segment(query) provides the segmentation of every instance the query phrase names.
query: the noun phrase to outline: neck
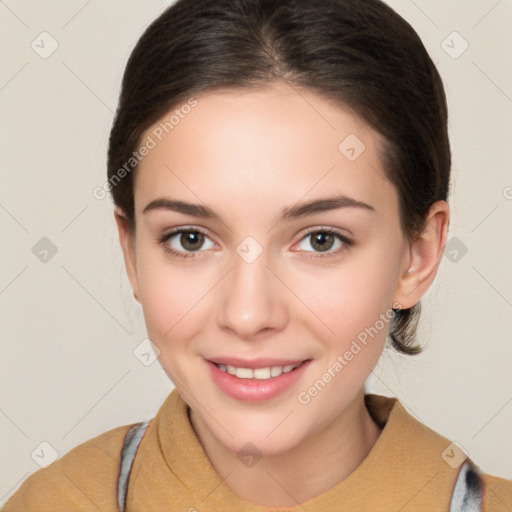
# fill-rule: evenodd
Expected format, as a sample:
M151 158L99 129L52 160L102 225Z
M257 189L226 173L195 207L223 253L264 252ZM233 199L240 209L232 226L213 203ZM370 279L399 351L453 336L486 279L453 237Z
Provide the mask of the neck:
M364 390L361 391L354 400L331 422L325 428L304 440L301 444L286 452L273 455L266 455L254 466L247 468L241 467L236 454L222 446L189 408L189 416L191 424L211 463L219 475L227 475L226 484L238 497L254 504L270 507L291 507L309 500L327 491L348 477L364 460L374 445L382 431L371 417L364 402Z

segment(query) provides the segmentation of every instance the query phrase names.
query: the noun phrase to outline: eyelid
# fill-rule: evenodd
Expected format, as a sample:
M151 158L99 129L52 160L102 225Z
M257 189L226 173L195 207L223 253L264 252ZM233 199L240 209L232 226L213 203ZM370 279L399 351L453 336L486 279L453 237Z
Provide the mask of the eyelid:
M199 226L189 225L185 225L183 226L179 226L171 229L158 237L161 238L168 238L178 233L185 232L198 232L210 238L212 238L209 233L206 229Z
M306 236L312 233L317 232L327 232L339 235L347 239L351 239L350 235L345 235L341 229L332 227L332 226L317 225L309 228L302 232L300 240L301 240Z

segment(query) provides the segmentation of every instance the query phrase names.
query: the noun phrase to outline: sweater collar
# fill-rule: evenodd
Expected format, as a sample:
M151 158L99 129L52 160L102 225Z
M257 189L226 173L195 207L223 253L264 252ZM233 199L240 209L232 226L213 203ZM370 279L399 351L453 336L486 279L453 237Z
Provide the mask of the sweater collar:
M327 491L297 506L283 509L292 512L335 510L342 504L344 509L355 510L368 507L371 502L377 511L383 495L391 493L398 503L406 504L418 494L425 491L435 481L439 493L439 483L445 494L450 491L456 473L442 460L441 453L451 442L414 419L398 399L375 394L365 394L365 404L370 414L382 431L378 439L362 463L345 479ZM189 420L188 407L175 388L163 404L155 419L154 425L166 464L191 492L204 495L204 489L212 489L212 495L207 498L210 504L224 504L226 509L255 512L267 512L274 509L248 502L237 496L223 481L211 464Z

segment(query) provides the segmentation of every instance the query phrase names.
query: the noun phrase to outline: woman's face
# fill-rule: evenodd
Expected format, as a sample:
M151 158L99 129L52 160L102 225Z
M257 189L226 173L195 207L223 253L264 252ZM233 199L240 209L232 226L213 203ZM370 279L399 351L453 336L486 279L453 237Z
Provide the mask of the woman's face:
M409 265L409 246L400 229L397 192L386 178L379 154L380 136L355 116L317 95L279 82L264 90L220 90L197 95L195 107L180 110L172 125L155 124L143 135L150 149L139 166L134 183L136 228L134 238L134 268L129 274L136 297L142 305L149 336L160 351L159 361L191 408L195 422L201 422L224 447L236 452L249 440L263 452L276 453L290 449L324 428L359 396L383 349L393 305L399 298L399 282ZM308 363L294 371L299 377L282 376L269 380L258 380L255 394L240 388L249 381L221 373L209 361L235 357L249 362L262 358ZM335 197L339 200L307 208L303 205ZM197 205L177 211L170 201ZM276 381L292 380L276 394ZM176 228L195 231L169 236ZM216 382L224 378L230 379L226 389Z

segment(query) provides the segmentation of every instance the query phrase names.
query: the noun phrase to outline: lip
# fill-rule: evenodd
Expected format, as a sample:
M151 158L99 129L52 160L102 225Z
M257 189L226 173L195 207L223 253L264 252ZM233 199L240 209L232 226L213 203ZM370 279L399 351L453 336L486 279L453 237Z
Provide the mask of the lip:
M286 365L301 363L307 359L298 359L298 360L270 358L258 358L250 360L246 360L234 357L213 357L208 360L215 363L234 366L238 368L251 368L249 369L263 368L275 366L288 366Z
M311 359L306 360L291 372L283 373L279 376L264 380L253 379L241 379L220 370L214 362L205 359L213 380L219 389L232 398L242 401L251 402L259 402L272 399L290 388L299 381L312 361ZM232 361L236 359L228 359ZM296 364L292 362L288 364Z

